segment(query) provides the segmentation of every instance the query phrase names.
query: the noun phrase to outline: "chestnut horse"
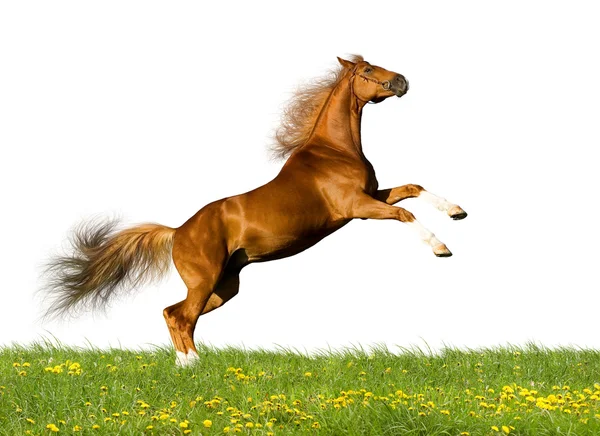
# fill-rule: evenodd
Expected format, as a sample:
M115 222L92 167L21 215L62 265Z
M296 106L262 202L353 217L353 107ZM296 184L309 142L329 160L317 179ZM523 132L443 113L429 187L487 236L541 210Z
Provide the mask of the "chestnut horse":
M275 152L281 157L289 157L278 175L270 182L252 191L209 203L177 229L150 223L118 231L115 222L88 223L76 230L72 241L75 254L56 258L49 263L51 306L47 314L63 314L80 303L97 307L105 305L116 289L126 286L133 288L166 272L172 260L188 290L186 299L167 308L163 312L176 352L176 364L187 365L198 359L193 334L199 316L219 308L238 293L240 270L251 263L268 261L294 255L310 247L354 219L392 219L408 224L438 257L452 256L447 247L417 221L412 213L394 204L404 199L418 197L430 203L457 221L467 215L460 207L426 191L421 186L412 184L380 190L373 167L364 155L361 142L361 114L367 102L378 103L392 96L402 97L408 91L408 82L402 75L368 63L357 55L350 60L338 59L341 66L332 76L299 89L284 113L282 125L277 132Z

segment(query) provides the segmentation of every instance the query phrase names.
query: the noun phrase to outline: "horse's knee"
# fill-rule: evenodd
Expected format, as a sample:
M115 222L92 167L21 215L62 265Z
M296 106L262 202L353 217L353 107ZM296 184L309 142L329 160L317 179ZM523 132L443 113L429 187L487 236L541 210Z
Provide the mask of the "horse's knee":
M407 189L409 192L411 196L415 196L415 197L419 196L421 192L425 191L425 190L421 185L413 184L408 184L410 185L406 185Z

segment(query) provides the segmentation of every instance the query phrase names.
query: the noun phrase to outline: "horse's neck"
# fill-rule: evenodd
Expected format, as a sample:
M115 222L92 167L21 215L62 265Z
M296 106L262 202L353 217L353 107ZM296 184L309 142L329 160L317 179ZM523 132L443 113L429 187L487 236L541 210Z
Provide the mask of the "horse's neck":
M344 153L355 155L361 158L364 157L362 149L361 136L361 122L362 110L364 103L356 98L351 92L348 79L344 78L334 89L323 107L315 125L312 137L316 139L315 143L326 143L329 147L334 148Z

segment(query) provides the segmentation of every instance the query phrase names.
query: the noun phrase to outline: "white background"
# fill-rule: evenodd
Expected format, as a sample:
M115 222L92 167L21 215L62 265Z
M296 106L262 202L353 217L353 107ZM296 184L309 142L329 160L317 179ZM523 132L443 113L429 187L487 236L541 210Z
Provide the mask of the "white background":
M169 279L118 300L106 314L88 314L64 323L40 324L39 273L47 258L64 247L71 226L96 215L122 216L128 224L151 221L177 227L209 201L249 190L274 178L282 163L269 160L267 146L283 105L296 85L336 67L336 57L358 52L372 63L406 75L412 87L405 97L366 107L363 120L363 148L376 169L381 188L416 182L462 206L470 216L458 223L416 199L402 203L455 252L453 258L439 259L405 226L397 222L355 221L301 255L269 263L251 265L242 272L240 294L224 307L199 320L195 339L219 346L321 348L381 344L390 346L473 347L528 343L600 347L598 266L600 243L598 232L600 118L599 11L593 2L371 2L189 2L4 2L0 8L0 69L1 221L0 344L29 343L49 336L71 345L142 347L170 343L161 310L185 297L185 289L174 268Z

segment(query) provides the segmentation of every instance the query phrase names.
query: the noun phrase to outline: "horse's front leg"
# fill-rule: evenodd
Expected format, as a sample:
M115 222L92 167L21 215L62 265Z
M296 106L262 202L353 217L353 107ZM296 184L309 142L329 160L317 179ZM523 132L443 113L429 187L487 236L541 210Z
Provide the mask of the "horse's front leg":
M352 202L352 206L348 212L348 218L375 219L394 219L407 224L411 228L418 234L422 241L431 247L435 255L439 257L448 257L452 255L448 248L430 231L418 222L412 213L403 208L390 205L375 199L365 194L361 194Z
M376 199L391 205L407 198L414 198L418 197L431 204L439 210L447 213L453 220L460 220L465 218L468 214L459 206L449 202L445 199L429 192L419 185L409 184L389 189L379 190L373 195Z

